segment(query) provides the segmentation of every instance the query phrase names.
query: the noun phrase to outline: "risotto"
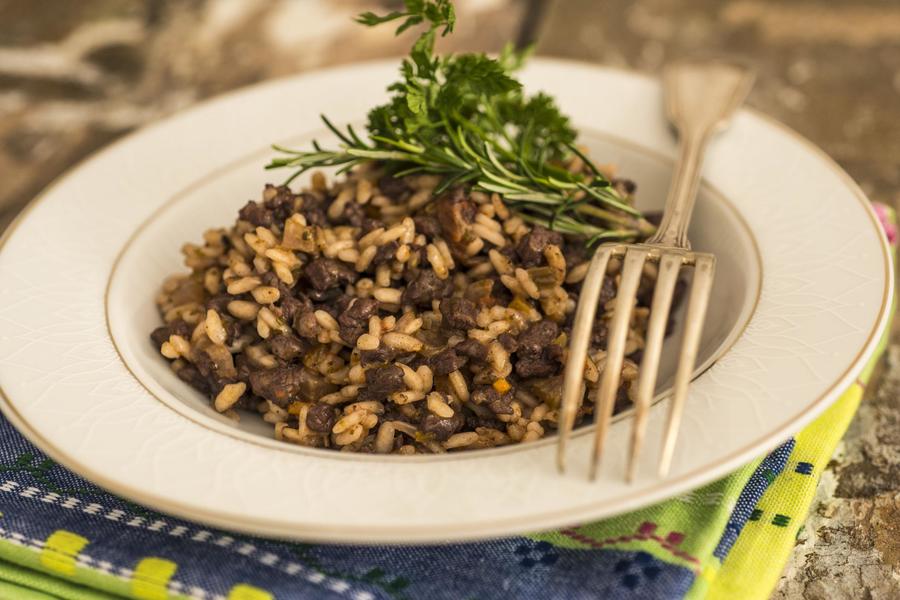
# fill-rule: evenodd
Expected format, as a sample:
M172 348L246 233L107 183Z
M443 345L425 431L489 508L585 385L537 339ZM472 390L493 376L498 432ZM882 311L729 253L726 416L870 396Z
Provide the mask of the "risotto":
M375 163L361 166L331 185L321 172L314 173L309 187L297 193L286 187L266 186L260 200L246 203L233 226L206 231L202 244L185 244L183 251L190 273L167 278L157 300L164 322L150 337L179 378L209 397L214 410L234 418L261 418L272 425L274 437L287 443L352 452L414 454L492 447L537 440L555 431L572 318L590 255L582 238L569 238L540 226L531 226L505 206L500 196L457 187L436 195L437 177L420 175L397 178L383 174ZM593 391L604 368L607 326L615 296L619 264L612 264L602 289L601 310L593 328L589 356L584 366L585 396L577 421L593 414ZM616 410L630 402L643 344L655 266L647 264L627 343ZM635 187L628 180L612 180L619 194L630 203Z

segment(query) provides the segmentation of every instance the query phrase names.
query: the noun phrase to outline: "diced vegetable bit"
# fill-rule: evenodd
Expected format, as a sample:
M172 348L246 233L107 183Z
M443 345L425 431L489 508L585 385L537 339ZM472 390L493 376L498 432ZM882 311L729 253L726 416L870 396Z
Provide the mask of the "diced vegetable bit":
M511 386L505 378L497 379L493 384L493 387L498 393L503 394L510 390Z

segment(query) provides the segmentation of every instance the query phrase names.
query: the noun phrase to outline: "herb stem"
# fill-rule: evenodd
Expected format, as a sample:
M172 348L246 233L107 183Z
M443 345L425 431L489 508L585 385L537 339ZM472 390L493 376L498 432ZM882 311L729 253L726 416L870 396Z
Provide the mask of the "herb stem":
M282 156L272 159L267 169L294 168L288 182L313 168L338 167L341 173L368 162L378 162L394 177L425 173L442 175L443 179L434 192L442 193L454 185L469 185L477 191L500 194L509 207L525 219L568 234L585 236L590 243L608 239L633 239L653 228L574 143L576 135L567 118L546 93L527 97L512 72L522 64L527 53L506 48L498 59L475 53L441 56L434 55L435 36L450 34L456 22L452 0L402 0L405 8L380 16L370 12L358 16L357 22L370 26L399 21L398 34L416 25L427 24L401 65L401 80L388 87L393 94L389 102L369 112L367 142L350 126L342 130L323 114L322 120L339 141L339 148L328 150L315 141L311 151L274 147ZM565 167L577 156L585 167L576 173Z

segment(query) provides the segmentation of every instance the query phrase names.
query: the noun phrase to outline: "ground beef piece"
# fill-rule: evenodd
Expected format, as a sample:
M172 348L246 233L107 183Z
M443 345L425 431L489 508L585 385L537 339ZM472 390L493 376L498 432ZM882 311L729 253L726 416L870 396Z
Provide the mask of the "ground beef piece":
M255 394L273 402L279 406L285 406L299 394L300 386L300 378L305 368L293 366L284 366L271 369L254 371L250 375L251 388Z
M470 400L477 405L485 405L499 397L499 393L490 385L480 385L473 388L470 394Z
M643 213L643 216L645 220L658 227L661 223L663 215L663 211L648 211Z
M453 416L448 418L443 418L429 412L424 413L419 423L419 428L422 432L431 436L437 441L444 441L460 430L465 423L465 417L457 409Z
M328 227L330 224L324 211L317 206L310 206L309 208L305 207L300 211L305 217L308 226Z
M254 201L249 201L244 207L239 210L239 219L249 222L255 226L270 227L274 222L274 216L271 211L261 204Z
M430 308L433 300L443 297L448 290L447 282L438 278L436 274L430 270L421 270L415 278L406 287L402 295L402 303L418 306Z
M372 298L357 298L349 297L351 301L347 305L342 312L338 320L341 325L367 324L370 317L376 314L378 306L378 301Z
M544 356L551 361L562 362L563 357L564 353L564 349L560 345L556 343L552 343L546 348L544 352Z
M535 225L533 229L520 240L516 247L516 252L524 267L535 267L543 261L543 254L544 250L548 245L553 244L561 247L563 243L562 236L557 232L549 230L539 225Z
M187 383L197 390L204 394L208 394L210 390L209 384L206 378L200 373L198 369L190 365L186 365L177 371L177 376L183 381Z
M364 235L380 227L384 226L383 222L377 219L365 218L362 222L360 226L361 230L361 235Z
M555 322L547 320L543 320L533 324L524 332L518 337L518 355L535 356L542 354L543 350L559 335L559 329Z
M545 403L552 408L558 408L561 404L563 385L563 375L556 375L556 376L545 378L538 378L529 380L524 385L539 401Z
M512 401L512 394L497 395L499 397L487 403L487 407L496 415L502 415L513 414Z
M341 296L336 299L332 306L334 310L333 316L337 319L339 315L349 308L356 298L357 297L346 294L342 294Z
M281 310L283 319L288 323L292 323L298 314L312 309L312 303L304 295L301 300L294 296L288 291L288 293L282 293L278 304Z
M409 422L408 418L404 412L409 405L400 406L393 403L387 403L384 408L384 413L380 416L381 422L394 421Z
M479 361L483 361L487 358L488 350L484 344L473 339L467 339L455 346L454 349L457 353L468 357L473 360Z
M343 307L337 304L347 295L337 295L327 302L323 303L318 303L314 305L314 311L323 311L327 313L336 320L346 305L345 303Z
M366 217L363 207L355 201L346 202L343 212L334 224L347 224L353 227L361 227L363 221Z
M614 413L618 413L625 410L631 406L631 401L628 395L628 388L630 384L622 385L618 388L614 405Z
M492 416L488 417L466 410L465 413L465 426L467 430L474 430L481 427L496 429L501 431L505 428L505 424Z
M372 260L372 264L376 265L380 265L393 259L399 246L399 242L395 241L397 240L378 246L376 253Z
M399 199L403 194L409 191L409 188L406 182L403 178L394 177L393 175L385 175L378 180L378 188L382 194L391 198Z
M313 431L320 433L330 433L337 419L334 407L328 404L322 403L316 403L309 407L306 417L306 425Z
M396 352L382 343L376 350L364 350L360 352L360 364L363 366L368 366L374 364L385 363L393 360L396 356Z
M239 321L235 319L224 318L222 320L223 326L226 332L226 344L230 345L236 342L237 339L241 336L243 328L243 324Z
M529 356L521 357L516 361L515 368L516 374L523 379L538 377L547 377L555 374L558 370L559 364L545 359L543 356L539 355L535 357Z
M664 337L667 338L673 334L677 325L675 318L670 316L667 322L666 329L664 333Z
M458 355L453 348L448 348L430 357L427 363L435 375L447 375L459 369L465 365L468 359Z
M328 394L338 391L339 387L338 385L328 382L326 378L318 373L307 369L303 369L300 375L299 390L300 399L304 401L315 401Z
M268 200L265 203L266 208L270 209L276 222L285 220L295 212L295 208L297 204L301 204L303 201L297 202L297 196L291 191L289 187L283 185L275 187L268 183L264 195L272 194L274 190L274 195Z
M415 371L422 366L427 366L427 358L417 353L407 353L398 355L394 360L399 363L402 363L409 367Z
M290 291L290 288L283 283L278 277L275 272L270 270L260 276L263 285L277 288L282 295L283 295L285 291Z
M403 379L403 369L394 365L387 365L366 371L367 397L381 401L386 400L390 394L406 389Z
M285 361L290 361L297 357L302 355L307 349L307 345L303 341L291 334L283 334L275 336L270 339L270 345L272 353L277 357Z
M343 264L335 260L326 258L318 258L309 263L304 269L304 273L307 278L315 290L322 292L334 288L338 286L355 282L358 276L354 270Z
M458 243L462 240L474 219L478 209L475 204L467 198L463 188L457 187L445 193L435 201L436 213L442 232L450 241Z
M189 340L193 331L193 327L185 321L178 319L155 329L150 336L158 350L172 335L179 335Z
M194 367L201 376L206 378L208 393L214 398L221 391L225 384L232 383L236 380L237 372L235 369L234 377L224 377L220 374L215 362L209 356L206 352L198 352L194 359Z
M217 379L233 381L236 376L236 370L234 364L234 357L224 346L214 345L209 345L202 349L202 351L197 350L191 353L198 368L204 375L213 376ZM201 361L207 361L208 369L203 365L201 365Z
M471 395L472 401L479 405L487 407L494 414L513 414L511 404L514 395L510 392L501 394L491 386L478 386L473 391Z
M222 316L228 314L227 305L234 300L234 297L226 293L222 293L211 297L206 302L206 308L216 310Z
M493 283L491 294L488 301L482 303L488 306L492 306L496 305L507 306L511 303L514 297L511 291L506 286L502 284L499 277L491 277L490 279ZM525 301L530 303L529 299Z
M590 341L591 346L596 348L605 350L607 346L608 334L608 326L606 322L601 320L596 320L593 326Z
M264 370L255 371L251 373L250 378L251 387L255 394L283 407L293 400L317 400L326 394L334 392L338 389L336 385L328 383L321 375L303 367L297 366L283 366Z
M419 264L426 265L428 264L426 246L413 243L408 244L410 251L410 257L417 255L419 256Z
M604 278L599 297L599 306L602 308L606 303L616 297L617 289L612 277L608 276Z
M250 382L250 375L254 370L256 368L251 365L249 360L243 352L235 355L234 360L237 376L237 380L249 384Z
M637 186L635 182L626 178L614 178L611 182L612 186L620 195L629 196L636 192Z
M413 217L416 230L416 233L420 233L429 238L434 238L441 232L440 225L437 219L433 217L425 215Z
M679 309L685 299L687 290L687 282L684 278L679 278L675 286L673 293L672 301L670 309L670 313L673 313Z
M507 258L515 264L519 261L515 246L511 245L506 245L496 249L500 254Z
M514 336L508 333L501 333L497 339L506 351L510 353L516 352L518 348L518 342Z
M644 349L638 349L626 357L632 361L639 366L642 361L644 353Z
M356 298L341 313L337 319L339 324L341 339L352 346L354 346L358 338L367 331L369 318L377 313L378 301L371 298Z
M329 306L345 294L339 286L331 289L323 291L312 289L307 292L310 299L321 304L317 308L323 309L325 305ZM336 311L334 315L336 317L338 313ZM327 311L331 313L335 311Z
M440 306L440 311L442 315L444 325L450 328L468 330L477 327L477 320L478 310L475 304L471 301L465 298L448 298L441 301Z

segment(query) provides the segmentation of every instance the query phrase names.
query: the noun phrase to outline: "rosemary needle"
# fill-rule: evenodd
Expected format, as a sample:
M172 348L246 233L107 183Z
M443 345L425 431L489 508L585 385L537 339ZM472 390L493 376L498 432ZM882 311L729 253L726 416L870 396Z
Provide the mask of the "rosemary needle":
M370 27L399 21L398 34L424 23L424 29L401 64L401 79L387 88L393 95L388 103L370 110L367 124L368 140L361 139L350 125L342 131L323 115L323 121L341 142L337 149L326 149L314 142L312 150L300 151L275 146L280 155L267 165L268 169L287 168L294 170L288 182L312 168L337 167L341 173L365 162L378 162L394 175L435 174L443 177L437 193L456 185L468 184L475 190L502 195L504 202L524 219L567 234L584 236L587 243L644 237L654 229L575 144L576 132L548 94L525 95L513 72L523 64L527 54L507 46L497 59L480 53L435 55L434 46L438 33L443 36L452 33L457 18L451 0L404 0L405 10L379 15L369 12L357 16L357 22ZM578 158L586 167L574 173L563 166Z

